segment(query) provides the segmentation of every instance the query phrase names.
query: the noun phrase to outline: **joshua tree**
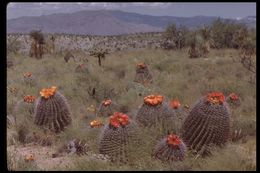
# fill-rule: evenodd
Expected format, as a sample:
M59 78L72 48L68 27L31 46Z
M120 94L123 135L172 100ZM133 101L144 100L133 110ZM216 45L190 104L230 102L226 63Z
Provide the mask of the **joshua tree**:
M95 47L95 49L90 51L90 56L94 56L94 57L98 58L98 63L100 67L101 65L101 59L105 59L105 55L108 54L108 50L106 49L107 50L100 49L96 49Z
M30 32L30 36L33 40L31 44L30 55L31 56L35 56L38 60L38 58L42 58L43 52L44 54L43 50L43 46L45 43L44 37L42 33L40 32L42 31L38 31L34 30Z

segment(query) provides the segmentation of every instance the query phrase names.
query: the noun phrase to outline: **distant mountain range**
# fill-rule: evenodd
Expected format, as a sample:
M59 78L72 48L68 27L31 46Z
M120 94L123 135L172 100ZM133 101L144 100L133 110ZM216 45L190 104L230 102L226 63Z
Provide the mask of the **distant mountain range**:
M45 33L64 33L68 34L91 35L115 35L136 33L143 32L158 32L163 31L168 24L173 23L177 26L183 25L191 29L194 28L205 25L209 25L219 17L210 17L204 16L186 17L158 16L146 15L121 11L117 10L98 10L96 11L83 11L72 13L61 13L57 14L45 15L34 17L22 17L14 19L7 20L7 33L28 33L32 30L37 29L41 29ZM221 19L232 21L238 23L245 23L249 27L256 27L256 16L250 16L245 18L235 20L233 19Z

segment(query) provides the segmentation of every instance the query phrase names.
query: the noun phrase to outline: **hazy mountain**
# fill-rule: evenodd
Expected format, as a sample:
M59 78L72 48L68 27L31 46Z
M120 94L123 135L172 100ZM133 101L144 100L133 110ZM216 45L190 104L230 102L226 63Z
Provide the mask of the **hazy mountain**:
M49 33L60 33L90 35L114 35L134 33L143 32L150 32L163 31L166 26L171 23L174 23L178 26L183 25L189 28L195 28L199 26L211 24L217 17L196 16L194 17L183 17L161 16L141 15L141 14L125 12L117 10L100 10L96 11L83 11L72 13L62 14L64 13L56 14L46 15L35 17L19 17L21 18L7 20L7 33L27 33L34 29L40 29L44 32ZM234 20L232 21L245 23L249 26L255 26L256 21L243 18L243 20Z

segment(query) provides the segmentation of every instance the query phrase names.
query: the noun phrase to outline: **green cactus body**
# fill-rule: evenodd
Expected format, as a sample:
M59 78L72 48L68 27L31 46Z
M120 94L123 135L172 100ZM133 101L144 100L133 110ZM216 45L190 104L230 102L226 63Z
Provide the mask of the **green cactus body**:
M46 99L47 98L42 97L38 98L36 102L35 111L34 109L35 116L34 114L35 120L35 124L41 126L46 126L51 130L56 132L57 133L63 131L65 127L71 124L72 119L71 118L71 114L68 103L67 102L64 96L57 91L56 90L55 94Z
M145 127L155 127L162 128L164 132L171 131L173 130L176 131L175 126L175 117L176 119L175 112L164 102L162 102L162 103L155 106L148 105L144 103L138 111L136 117L136 122L142 126Z
M191 109L181 128L182 138L184 142L188 148L200 153L205 154L209 152L209 146L214 145L220 145L224 144L228 141L230 128L230 114L228 106L226 102L223 102L223 104L213 104L206 102L206 96L197 101Z
M163 161L182 161L184 159L186 150L186 145L180 139L180 143L175 146L171 145L167 143L167 136L159 141L155 147L154 151L153 152L153 157L157 159L159 159Z
M137 67L136 69L136 73L135 77L134 82L142 83L143 84L147 84L152 82L152 76L150 72L149 71L147 66L143 67L145 68L141 68Z
M136 125L132 122L130 120L130 123L125 126L120 126L117 128L114 127L109 124L105 126L101 135L99 146L99 150L100 154L107 155L113 163L127 163L128 159L128 155L130 151L129 148L129 144L130 140L133 141L135 140L137 129Z

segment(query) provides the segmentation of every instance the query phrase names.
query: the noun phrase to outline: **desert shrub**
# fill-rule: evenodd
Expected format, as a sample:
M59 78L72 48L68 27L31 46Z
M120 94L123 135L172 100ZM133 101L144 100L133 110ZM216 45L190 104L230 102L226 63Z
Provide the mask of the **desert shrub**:
M7 54L8 54L12 53L17 54L21 48L21 43L18 39L17 41L18 37L14 38L9 37L8 39L7 37Z

